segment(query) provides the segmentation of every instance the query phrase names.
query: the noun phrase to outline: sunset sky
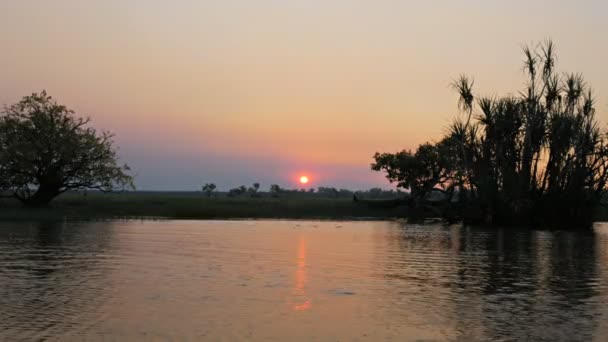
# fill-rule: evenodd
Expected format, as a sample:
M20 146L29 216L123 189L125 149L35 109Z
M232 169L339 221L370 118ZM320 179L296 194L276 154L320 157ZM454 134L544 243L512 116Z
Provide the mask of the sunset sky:
M273 183L296 188L300 175L310 176L309 187L330 186L364 189L374 186L391 187L382 175L369 170L375 151L392 152L438 138L457 111L457 96L447 85L462 72L475 78L476 92L488 95L515 92L523 85L521 44L552 38L558 47L558 70L583 73L597 95L597 115L603 125L608 124L608 1L522 1L452 0L448 1L346 0L227 0L207 1L111 0L97 1L75 0L5 0L0 2L0 104L14 103L23 96L43 89L81 115L92 117L94 126L114 131L121 159L129 163L136 174L136 184L140 190L197 190L204 182L214 182L222 189L260 181L264 189Z

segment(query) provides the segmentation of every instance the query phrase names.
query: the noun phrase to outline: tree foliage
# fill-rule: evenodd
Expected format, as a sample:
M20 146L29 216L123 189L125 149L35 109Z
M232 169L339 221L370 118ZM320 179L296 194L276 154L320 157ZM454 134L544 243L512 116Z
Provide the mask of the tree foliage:
M258 182L254 183L253 183L252 187L249 187L247 191L248 191L251 197L257 197L259 189L260 189L260 183L256 183Z
M89 119L75 117L74 112L59 104L44 92L24 97L21 101L13 105L5 107L0 117L0 182L3 190L27 205L44 205L60 194L69 190L84 189L97 189L103 191L110 191L119 188L133 187L132 178L128 173L129 169L127 165L118 165L116 152L113 146L112 134L104 131L100 132L89 126Z
M230 197L233 197L240 196L248 192L248 188L246 186L242 185L241 186L234 188L230 189L227 195Z
M284 190L277 184L272 184L269 189L269 193L270 193L272 197L279 197L280 193Z
M205 183L202 187L202 191L208 196L206 197L211 197L212 193L213 194L217 187L216 188L216 184L212 183Z
M420 145L416 152L376 153L372 169L385 172L390 181L410 190L415 197L422 197L434 189L447 190L452 196L457 189L462 201L466 201L468 208L475 207L478 214L475 219L496 223L589 223L593 209L599 204L608 179L608 153L606 132L600 129L595 116L594 98L591 90L580 74L562 74L555 71L556 59L554 45L550 40L533 47L524 47L525 62L524 70L527 80L526 88L516 96L494 97L476 97L473 92L473 81L462 75L453 85L459 95L459 106L467 120L456 119L448 129L446 136L438 143Z

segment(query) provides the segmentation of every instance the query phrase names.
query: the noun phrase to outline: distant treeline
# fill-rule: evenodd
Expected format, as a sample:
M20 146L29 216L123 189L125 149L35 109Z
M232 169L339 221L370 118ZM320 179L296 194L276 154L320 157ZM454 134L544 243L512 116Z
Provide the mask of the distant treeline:
M227 196L230 197L292 197L296 196L332 198L351 198L355 195L363 198L378 199L384 198L388 199L405 197L409 193L399 190L387 190L380 188L371 188L367 190L352 190L341 188L327 187L291 189L281 187L277 184L273 184L265 191L261 189L260 183L254 183L250 186L243 185L228 190L227 192L217 191L217 186L213 183L206 183L201 189L203 193L209 197Z

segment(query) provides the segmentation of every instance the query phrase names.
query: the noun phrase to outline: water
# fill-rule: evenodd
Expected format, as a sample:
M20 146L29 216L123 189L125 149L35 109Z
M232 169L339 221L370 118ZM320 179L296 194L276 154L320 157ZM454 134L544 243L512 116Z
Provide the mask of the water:
M294 340L339 341L548 340L608 340L608 226L599 225L590 233L481 229L437 226L417 226L391 222L219 221L197 222L173 221L118 221L114 222L44 224L0 223L0 340L125 340L232 341L237 340L290 341Z

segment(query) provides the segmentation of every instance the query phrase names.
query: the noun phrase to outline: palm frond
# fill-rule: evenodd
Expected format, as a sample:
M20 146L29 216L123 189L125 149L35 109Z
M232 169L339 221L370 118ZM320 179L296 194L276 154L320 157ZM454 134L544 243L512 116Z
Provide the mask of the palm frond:
M458 104L460 109L467 112L471 112L473 108L474 98L473 90L474 80L469 78L465 75L460 75L458 79L452 82L451 86L458 92L459 96L459 102Z

